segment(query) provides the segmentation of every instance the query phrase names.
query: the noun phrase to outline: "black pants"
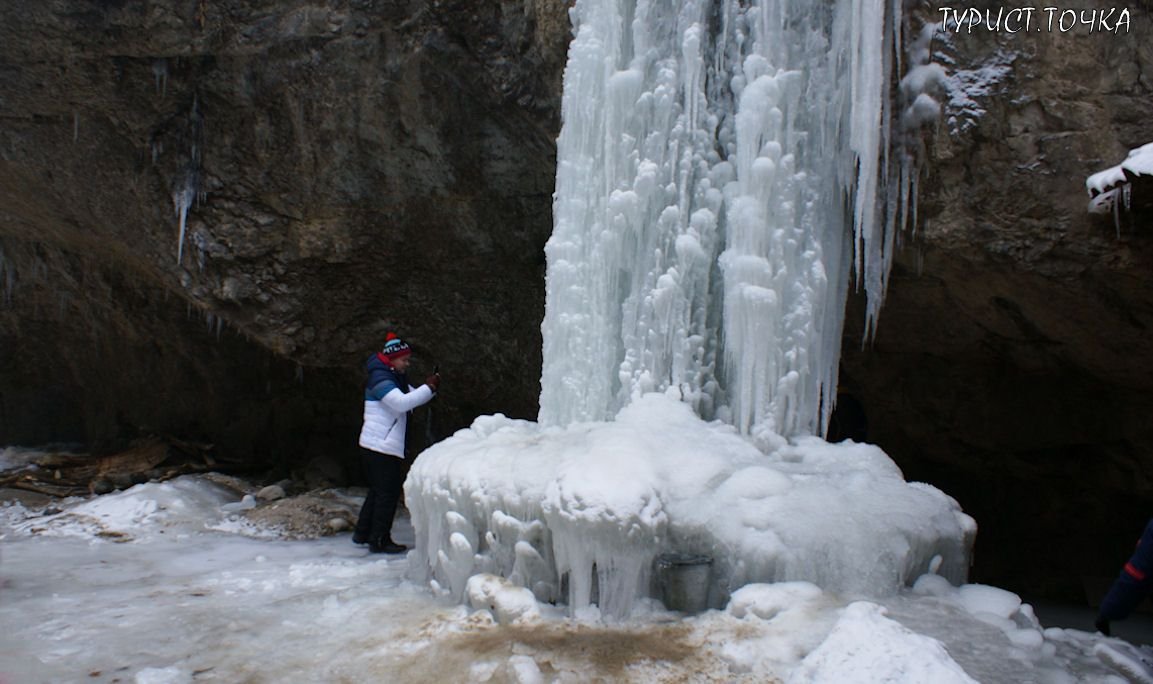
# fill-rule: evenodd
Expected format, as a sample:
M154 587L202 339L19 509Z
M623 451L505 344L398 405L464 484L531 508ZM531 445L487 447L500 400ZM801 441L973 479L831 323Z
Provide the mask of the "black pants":
M361 458L365 473L369 483L369 492L360 512L354 535L356 539L376 543L391 541L391 529L407 471L407 462L402 458L373 451L362 447Z

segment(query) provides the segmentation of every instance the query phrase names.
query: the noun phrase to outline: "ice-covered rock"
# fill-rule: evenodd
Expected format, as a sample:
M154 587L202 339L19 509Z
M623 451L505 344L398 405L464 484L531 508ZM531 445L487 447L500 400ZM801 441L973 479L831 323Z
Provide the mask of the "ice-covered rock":
M1090 197L1088 208L1089 213L1102 214L1116 213L1122 208L1129 209L1131 201L1132 183L1137 180L1153 178L1153 141L1140 147L1130 150L1126 159L1119 164L1090 175L1086 180L1086 189Z
M500 624L509 624L513 622L530 620L540 616L540 609L531 591L514 585L507 580L498 576L483 574L477 574L468 579L466 589L470 606L475 609L490 611Z
M952 499L929 485L905 482L898 467L877 447L849 442L833 445L816 438L793 440L766 455L728 424L704 422L677 398L651 393L628 405L612 423L581 423L561 429L497 416L479 418L474 425L426 451L414 464L405 487L416 535L413 568L463 600L468 579L481 572L504 576L542 601L562 601L575 610L595 602L607 615L627 615L638 597L653 596L652 563L663 552L703 553L714 558L709 604L718 608L734 590L751 583L801 581L851 595L888 595L933 568L957 584L964 580L976 525Z
M849 604L827 639L803 660L787 680L788 684L816 684L824 682L933 682L937 684L977 684L950 656L941 643L934 639L913 632L887 617L883 608L867 601Z

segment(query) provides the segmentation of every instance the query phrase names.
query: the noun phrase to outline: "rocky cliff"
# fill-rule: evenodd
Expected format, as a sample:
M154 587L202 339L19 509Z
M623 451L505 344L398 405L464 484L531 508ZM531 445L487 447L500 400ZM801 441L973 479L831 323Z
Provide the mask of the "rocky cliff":
M0 257L4 295L0 313L0 444L68 439L102 443L142 429L179 432L276 462L355 442L361 363L395 327L418 351L417 375L439 364L446 383L435 413L437 434L450 432L483 411L533 417L539 384L544 242L549 234L560 82L569 28L563 2L303 1L5 2L0 5Z
M446 379L430 431L415 425L418 440L443 436L483 412L533 417L539 388L544 242L549 233L561 77L569 34L565 2L558 0L268 0L56 1L35 3L0 0L0 414L0 444L74 440L101 446L154 430L212 442L222 451L285 468L322 456L349 466L359 418L359 365L392 327L413 342L419 374L439 365ZM1149 3L1139 2L1126 33L977 31L934 38L932 58L946 66L941 125L924 136L926 162L916 234L906 234L875 341L862 347L861 303L851 300L841 384L867 420L867 437L887 449L911 477L932 482L956 496L981 525L976 579L1072 597L1087 578L1112 575L1150 512L1153 381L1147 328L1153 325L1153 236L1147 215L1128 215L1120 226L1086 214L1085 176L1120 161L1128 149L1152 140L1153 45ZM940 20L934 7L922 4L914 22Z
M1148 3L1132 6L1129 32L1037 30L1027 33L980 30L936 34L932 55L950 73L941 98L946 104L939 130L927 137L929 158L922 181L918 230L905 238L874 344L861 346L859 303L851 302L844 349L842 389L859 399L868 422L868 436L894 456L909 477L934 482L956 497L980 524L975 577L1026 592L1042 592L1074 598L1095 593L1126 558L1153 508L1153 357L1153 215L1125 213L1119 222L1087 214L1086 176L1121 162L1129 149L1153 141L1153 24ZM996 3L975 3L996 13Z

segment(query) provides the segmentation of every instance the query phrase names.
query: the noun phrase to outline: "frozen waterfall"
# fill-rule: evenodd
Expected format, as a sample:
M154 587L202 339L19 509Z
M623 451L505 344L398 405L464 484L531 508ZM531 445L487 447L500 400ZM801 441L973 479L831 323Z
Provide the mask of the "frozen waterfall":
M572 11L575 34L565 75L553 235L549 242L540 424L487 415L421 454L404 485L417 540L411 564L445 594L483 606L487 575L498 575L533 599L614 616L627 616L640 598L660 596L658 557L683 553L711 559L706 601L715 609L748 584L801 580L847 595L886 595L927 572L963 582L976 529L954 500L929 485L906 482L898 467L876 446L821 441L835 392L843 308L852 270L869 294L869 327L875 320L907 188L887 181L909 177L904 168L889 170L888 95L900 4L894 0L815 2L728 0L578 0Z
M843 312L853 261L875 317L883 291L894 231L881 206L888 146L887 97L900 3L878 0L811 2L807 0L579 0L572 11L575 33L565 74L552 237L546 247L548 262L540 419L550 426L609 419L639 394L673 388L706 419L723 418L744 433L823 434L835 397Z

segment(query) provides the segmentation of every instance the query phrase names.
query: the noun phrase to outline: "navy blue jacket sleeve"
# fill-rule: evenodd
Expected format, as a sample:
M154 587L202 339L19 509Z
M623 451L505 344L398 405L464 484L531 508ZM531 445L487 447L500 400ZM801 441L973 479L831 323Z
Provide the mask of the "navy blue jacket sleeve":
M1099 613L1099 618L1107 621L1118 620L1128 617L1147 595L1153 585L1153 519L1146 527L1135 551L1120 573L1102 602Z

